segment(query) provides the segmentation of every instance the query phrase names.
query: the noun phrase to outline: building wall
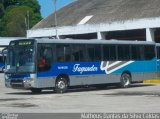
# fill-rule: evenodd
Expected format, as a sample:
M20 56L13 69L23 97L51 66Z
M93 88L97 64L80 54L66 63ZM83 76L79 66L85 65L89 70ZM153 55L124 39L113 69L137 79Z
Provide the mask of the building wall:
M72 26L57 27L57 29L53 28L36 29L30 30L27 31L27 36L28 38L39 37L52 37L56 36L56 32L57 32L59 37L62 38L84 39L104 39L108 40L112 39L123 40L131 40L150 41L154 41L159 42L159 34L158 36L160 29L159 31L160 25L160 17L156 17L158 18L149 18L134 20L122 21L109 23L91 24L87 24Z

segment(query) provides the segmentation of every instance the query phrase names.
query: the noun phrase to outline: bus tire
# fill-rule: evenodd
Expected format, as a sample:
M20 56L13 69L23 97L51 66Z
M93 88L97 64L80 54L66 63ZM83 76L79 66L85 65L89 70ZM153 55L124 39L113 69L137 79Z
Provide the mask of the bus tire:
M30 89L32 93L37 94L41 93L42 91L42 89L38 88L34 88Z
M131 82L131 77L128 73L124 73L121 75L120 82L120 87L122 88L126 88L130 86Z
M59 77L56 81L55 86L55 92L58 93L65 93L67 91L68 87L68 83L67 79L63 77Z

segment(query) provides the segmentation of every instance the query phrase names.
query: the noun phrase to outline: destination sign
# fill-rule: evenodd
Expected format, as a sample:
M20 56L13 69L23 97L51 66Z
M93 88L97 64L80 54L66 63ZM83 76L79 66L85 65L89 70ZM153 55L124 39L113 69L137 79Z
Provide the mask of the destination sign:
M24 40L26 41L12 41L10 45L13 46L24 46L33 45L34 41L30 41L32 40L28 41Z
M33 43L30 41L22 41L24 42L19 42L18 45L31 45Z

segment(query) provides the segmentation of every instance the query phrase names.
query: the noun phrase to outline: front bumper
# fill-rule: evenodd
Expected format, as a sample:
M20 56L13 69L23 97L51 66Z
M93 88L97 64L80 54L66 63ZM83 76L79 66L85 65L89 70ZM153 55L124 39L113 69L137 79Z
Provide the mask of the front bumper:
M8 88L21 89L28 89L33 88L32 84L30 80L23 80L19 79L15 80L16 79L12 80L5 80L5 86Z

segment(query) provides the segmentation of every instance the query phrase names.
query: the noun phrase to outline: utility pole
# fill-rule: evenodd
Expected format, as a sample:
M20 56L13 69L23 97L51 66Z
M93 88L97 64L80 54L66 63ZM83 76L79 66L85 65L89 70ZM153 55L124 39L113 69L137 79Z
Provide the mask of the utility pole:
M26 14L25 20L26 30L29 30L30 28L30 26L29 15L29 11L27 11L27 16Z
M27 25L28 23L28 28L27 28L29 31L30 27L30 21L29 16L30 18L29 13L29 11L27 11L27 23L28 21Z
M27 34L27 30L31 29L30 28L29 13L29 11L27 11L26 16L24 20L25 20L26 29L24 30L26 30L26 34Z
M56 8L56 4L57 0L54 0L54 15L55 25L56 37L58 40L59 38L57 28L57 19Z

